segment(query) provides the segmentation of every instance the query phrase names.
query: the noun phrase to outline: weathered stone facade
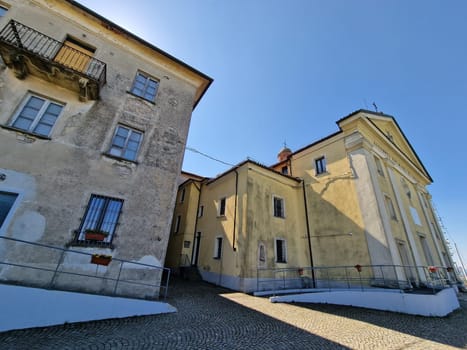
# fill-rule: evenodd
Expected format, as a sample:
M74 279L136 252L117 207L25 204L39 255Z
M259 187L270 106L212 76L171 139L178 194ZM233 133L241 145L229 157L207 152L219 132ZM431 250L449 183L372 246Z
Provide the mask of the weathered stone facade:
M105 63L105 75L96 98L89 92L74 88L74 80L81 88L90 68L85 72L73 63L57 64L57 56L41 57L21 36L23 47L0 34L0 47L3 60L0 73L0 173L5 175L0 184L0 194L14 196L14 202L3 206L4 218L0 218L0 235L97 254L111 255L115 258L161 266L164 262L177 186L192 110L213 80L73 1L1 1L9 10L0 20L0 28L12 26L11 19L59 42L74 41L94 49L93 58ZM54 268L58 259L51 259L46 250L39 248L11 248L11 243L0 242L0 260L49 268ZM45 123L41 118L42 109L26 112L31 96L62 107L60 112L45 135L17 121L28 112L34 119L31 125ZM0 279L38 285L48 285L50 274L1 266ZM86 257L66 254L61 260L78 271L95 270ZM112 232L100 243L84 239L84 228L102 229ZM112 287L79 281L76 288L97 292L108 293ZM56 287L68 288L74 279L59 275L54 282ZM22 57L25 76L18 78L14 57ZM101 274L112 275L119 266L110 264ZM97 204L98 198L105 205L105 209L87 208L91 202ZM120 206L120 211L112 217L107 205ZM140 78L145 84L143 92L136 90L136 82ZM93 211L100 219L90 224L90 216ZM149 91L148 84L154 84L156 91ZM128 133L120 137L117 141L117 132Z

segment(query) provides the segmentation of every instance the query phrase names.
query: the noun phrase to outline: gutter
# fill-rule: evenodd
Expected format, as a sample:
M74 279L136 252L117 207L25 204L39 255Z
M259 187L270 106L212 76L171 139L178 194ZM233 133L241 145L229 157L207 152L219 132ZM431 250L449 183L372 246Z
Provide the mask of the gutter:
M315 274L314 269L314 264L313 259L311 242L310 229L308 214L307 200L306 193L305 183L303 179L302 181L302 185L304 202L305 215L306 221L307 237L309 253L310 257L310 261L312 276L313 288L316 288Z
M235 241L236 237L236 225L237 207L238 187L238 174L237 169L234 169L235 175L236 173L235 186L235 198L234 211L233 234L232 245L233 251L236 251Z

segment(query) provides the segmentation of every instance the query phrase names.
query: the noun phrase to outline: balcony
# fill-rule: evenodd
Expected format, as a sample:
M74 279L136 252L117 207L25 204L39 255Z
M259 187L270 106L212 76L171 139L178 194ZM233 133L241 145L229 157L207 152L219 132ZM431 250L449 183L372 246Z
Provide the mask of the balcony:
M11 19L0 33L0 55L7 66L14 71L15 76L19 79L24 79L29 74L36 76L78 93L80 101L95 100L99 98L100 89L106 83L106 64L79 50L49 37L29 27Z

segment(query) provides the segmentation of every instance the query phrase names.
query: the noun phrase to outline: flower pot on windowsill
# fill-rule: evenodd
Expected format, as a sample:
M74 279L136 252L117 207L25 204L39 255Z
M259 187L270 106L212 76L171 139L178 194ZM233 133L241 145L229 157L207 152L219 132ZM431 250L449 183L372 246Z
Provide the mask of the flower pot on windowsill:
M433 266L429 266L428 269L430 273L435 273L437 271L437 267Z
M99 265L108 266L110 263L112 259L112 256L108 255L104 255L94 254L91 257L91 263Z
M359 272L363 271L362 270L362 266L359 264L358 264L353 267Z
M96 230L86 230L85 233L85 240L96 241L104 241L108 235L108 232Z

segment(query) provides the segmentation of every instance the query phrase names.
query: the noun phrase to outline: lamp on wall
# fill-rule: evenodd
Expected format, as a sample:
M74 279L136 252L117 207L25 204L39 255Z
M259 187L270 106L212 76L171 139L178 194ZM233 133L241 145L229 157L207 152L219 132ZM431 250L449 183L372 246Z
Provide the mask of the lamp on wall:
M0 181L2 181L6 180L6 176L7 178L6 174L2 173L0 173Z

